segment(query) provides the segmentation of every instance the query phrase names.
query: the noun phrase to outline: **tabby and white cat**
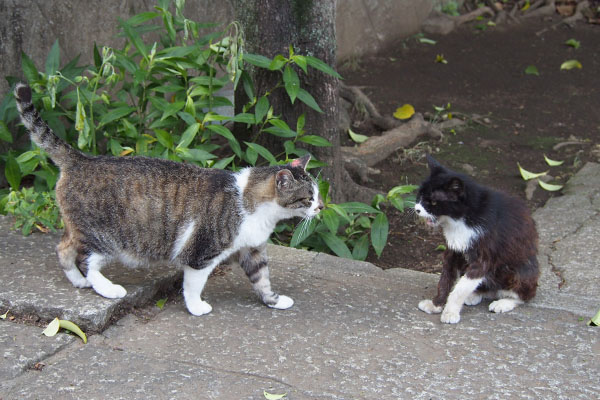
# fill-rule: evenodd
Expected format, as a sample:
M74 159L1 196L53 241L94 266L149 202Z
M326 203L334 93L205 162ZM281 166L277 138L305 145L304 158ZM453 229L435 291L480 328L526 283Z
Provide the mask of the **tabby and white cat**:
M236 173L217 169L204 169L193 165L152 158L130 157L88 156L71 147L55 135L33 106L31 89L23 84L17 84L14 92L21 118L35 143L48 153L60 170L60 177L56 186L56 196L65 225L64 235L57 247L58 258L67 277L76 288L91 287L99 294L108 298L122 298L127 292L121 285L113 283L100 272L103 266L114 260L130 266L159 262L165 262L184 268L183 294L187 308L192 315L208 314L213 308L200 297L208 277L219 263L236 256L260 298L269 308L286 309L293 305L293 299L272 292L267 263L266 242L278 221L294 217L313 218L323 207L316 182L305 170L310 156L305 156L283 166L246 168Z

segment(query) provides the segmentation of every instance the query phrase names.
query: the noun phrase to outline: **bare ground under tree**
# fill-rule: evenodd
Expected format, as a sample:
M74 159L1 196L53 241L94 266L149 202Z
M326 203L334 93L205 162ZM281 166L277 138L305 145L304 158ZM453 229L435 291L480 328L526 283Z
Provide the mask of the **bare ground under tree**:
M414 38L399 42L376 56L345 64L340 68L347 86L357 86L367 95L380 114L380 119L353 123L352 130L377 137L381 131L419 130L419 134L411 139L412 146L399 145L389 157L365 164L366 156L358 161L352 159L356 152L348 151L354 144L346 137L343 153L355 181L376 191L385 191L398 184L411 183L418 184L427 174L423 153L432 151L440 161L455 169L468 173L480 182L525 198L527 185L518 173L517 162L531 171L550 171L556 183L564 182L588 160L598 161L600 154L600 114L596 109L600 103L600 55L599 26L580 22L572 28L559 23L563 19L546 17L542 19L532 18L525 24L503 24L483 30L475 29L475 23L463 24L448 35L426 35L436 41L435 45L422 44ZM440 271L441 256L436 249L443 242L443 236L419 224L413 216L391 210L389 243L380 259L371 254L368 259L383 268L402 267L432 272ZM434 106L448 106L454 115L467 120L467 124L452 131L446 130L441 141L435 128L427 128L417 116L414 121L399 125L390 118L395 109L405 103L413 104L418 113L435 116ZM542 206L552 194L537 188L527 201L532 209ZM560 65L568 59L577 59L584 68L568 71L560 71ZM562 166L550 168L544 161L544 153L550 158L565 161ZM579 50L564 44L568 39L577 39L581 44ZM524 74L528 65L535 65L540 76ZM443 54L448 64L435 63L437 54ZM367 165L372 168L367 175L363 174ZM360 114L354 109L354 118ZM385 145L385 139L377 138Z

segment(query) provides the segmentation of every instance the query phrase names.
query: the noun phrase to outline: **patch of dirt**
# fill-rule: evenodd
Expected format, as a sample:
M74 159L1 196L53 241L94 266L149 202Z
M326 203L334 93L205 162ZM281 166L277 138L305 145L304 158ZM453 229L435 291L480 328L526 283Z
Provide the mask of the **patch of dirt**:
M412 104L417 112L435 114L434 106L449 107L448 111L459 117L478 115L477 122L473 121L453 132L446 131L441 142L427 141L400 152L376 166L382 174L372 176L371 187L386 191L399 184L419 184L428 174L424 154L429 151L442 163L453 169L469 174L481 183L524 198L526 183L519 174L517 163L531 172L549 171L553 183L563 183L588 161L599 161L600 151L600 26L580 22L572 29L565 26L549 30L539 36L535 33L558 22L558 18L546 19L515 25L501 25L478 31L475 23L463 26L446 36L426 36L436 41L435 45L420 43L416 37L402 41L376 56L340 68L346 84L360 86L384 115L390 115L404 103ZM368 260L384 268L400 267L429 272L439 272L441 268L441 253L435 248L444 243L443 236L421 225L414 216L407 213L391 212L389 242L380 259L371 254ZM551 196L560 194L545 191L538 187L528 203L532 210L542 206ZM578 60L584 68L569 70L560 70L561 63L572 59ZM360 134L373 134L373 127L358 123L351 129ZM544 160L544 153L551 159L565 161L560 167L549 167ZM564 44L568 39L577 39L582 45L577 49ZM525 70L532 64L538 69L539 75L526 75ZM443 55L448 64L435 62L437 55ZM567 141L576 143L556 146Z

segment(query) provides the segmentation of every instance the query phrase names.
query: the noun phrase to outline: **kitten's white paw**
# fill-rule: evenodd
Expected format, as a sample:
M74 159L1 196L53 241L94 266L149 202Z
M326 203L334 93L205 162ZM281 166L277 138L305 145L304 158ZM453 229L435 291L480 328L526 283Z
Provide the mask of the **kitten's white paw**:
M104 297L112 299L123 298L127 293L126 289L122 285L115 284L109 283L111 284L102 284L93 286L94 290L99 294Z
M418 307L420 310L429 314L436 314L442 312L442 307L440 306L435 306L432 301L433 300L426 299L428 300L423 300L419 302Z
M452 309L445 308L441 316L441 321L442 323L455 324L459 322L460 320L460 312Z
M294 303L293 299L287 296L281 295L280 294L277 303L273 305L269 305L269 307L277 309L287 309L291 307Z
M186 306L188 310L192 315L199 316L207 314L212 311L212 306L208 303L198 298L197 300L190 301L186 301Z
M467 305L472 306L477 305L481 302L483 298L482 294L474 292L474 293L471 294L465 299L464 304Z
M489 306L489 311L497 313L501 313L508 312L514 309L519 303L513 299L498 299L500 300L493 301Z

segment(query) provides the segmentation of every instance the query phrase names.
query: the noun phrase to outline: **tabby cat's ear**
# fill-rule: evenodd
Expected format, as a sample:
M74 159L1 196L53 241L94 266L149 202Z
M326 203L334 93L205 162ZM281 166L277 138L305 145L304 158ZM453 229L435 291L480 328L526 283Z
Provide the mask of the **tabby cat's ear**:
M310 154L307 154L302 157L298 159L293 160L290 164L291 167L300 167L306 170L306 168L311 157Z
M290 186L294 179L292 173L287 169L283 169L279 171L278 171L276 175L276 184L278 189L286 189Z

